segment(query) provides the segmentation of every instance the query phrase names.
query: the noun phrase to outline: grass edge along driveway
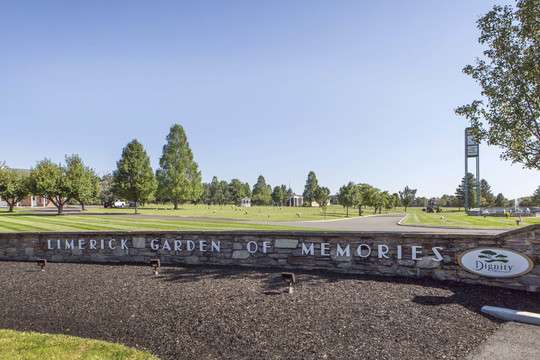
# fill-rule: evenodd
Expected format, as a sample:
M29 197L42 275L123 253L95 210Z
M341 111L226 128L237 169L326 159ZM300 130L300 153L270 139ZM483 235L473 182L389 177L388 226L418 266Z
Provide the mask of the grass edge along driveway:
M51 334L45 334L33 332L21 332L12 330L0 329L0 359L10 359L39 360L44 359L67 360L95 360L99 359L122 360L158 360L158 358L147 352L142 351L130 348L120 344L113 343L97 340L81 338L72 336Z
M518 228L515 217L496 217L470 216L462 212L456 211L452 211L437 213L426 213L416 209L407 213L401 223L404 225L414 225L454 228L487 229L513 229ZM540 224L540 217L523 217L520 227L535 224Z

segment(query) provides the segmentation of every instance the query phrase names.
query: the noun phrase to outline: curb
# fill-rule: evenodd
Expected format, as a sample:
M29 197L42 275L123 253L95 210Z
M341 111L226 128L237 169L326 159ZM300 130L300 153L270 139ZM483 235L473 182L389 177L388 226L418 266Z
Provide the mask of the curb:
M302 220L296 221L294 222L311 223L321 223L330 222L343 221L357 219L372 217L391 217L400 215L400 213L394 213L396 214L388 213L386 214L373 214L360 216L356 216L343 218L324 220L325 219L319 220L306 220L302 221Z
M397 225L407 227L418 227L425 228L446 229L451 230L455 229L466 230L498 230L502 232L517 230L521 229L519 228L477 228L472 227L470 228L464 227L460 227L438 226L434 226L418 224L419 225L413 224L405 224L403 223L406 219L409 214L406 214L401 220L397 222Z
M484 306L481 308L481 312L495 317L504 320L508 321L512 321L530 324L536 325L540 325L540 314L530 312L513 310L513 309L504 308L491 306Z

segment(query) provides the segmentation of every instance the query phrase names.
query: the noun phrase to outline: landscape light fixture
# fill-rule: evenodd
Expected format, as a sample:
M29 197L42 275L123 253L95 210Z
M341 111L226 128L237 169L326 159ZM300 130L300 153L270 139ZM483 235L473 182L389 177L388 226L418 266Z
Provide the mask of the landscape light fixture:
M154 275L159 275L160 265L160 259L151 259L150 261L150 265L153 267L154 271Z
M281 274L282 276L283 281L288 284L288 293L291 294L293 293L293 284L295 284L296 283L295 274L286 272Z
M37 264L41 269L41 271L45 271L45 267L47 263L47 260L45 259L39 259L37 260Z

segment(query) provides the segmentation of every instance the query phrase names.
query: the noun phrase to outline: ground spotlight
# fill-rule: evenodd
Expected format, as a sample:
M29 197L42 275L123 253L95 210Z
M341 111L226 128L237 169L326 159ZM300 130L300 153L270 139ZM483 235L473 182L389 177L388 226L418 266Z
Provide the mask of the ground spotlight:
M150 261L150 265L153 267L154 271L154 275L159 275L160 265L160 259L151 259Z
M41 269L41 271L45 271L45 267L47 263L47 260L45 259L39 259L37 260L37 264Z
M296 282L295 275L294 273L282 273L282 278L284 282L288 284L288 293L291 294L293 293L293 284L297 283Z

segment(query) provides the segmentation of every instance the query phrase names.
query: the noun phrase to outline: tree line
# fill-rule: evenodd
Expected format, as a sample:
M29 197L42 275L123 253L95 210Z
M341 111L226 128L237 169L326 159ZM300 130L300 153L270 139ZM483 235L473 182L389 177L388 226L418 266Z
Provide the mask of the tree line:
M67 155L62 163L57 164L48 159L41 160L29 171L11 169L0 163L0 196L8 205L10 212L21 201L31 194L46 198L62 213L66 204L78 202L84 210L86 205L100 202L104 204L119 199L129 200L134 206L136 212L139 205L151 201L170 203L177 209L179 205L186 202L212 204L239 204L242 198L250 198L252 205L271 205L284 206L294 194L291 188L283 184L272 187L261 174L253 186L236 178L229 182L213 177L211 182L204 183L182 126L175 124L170 128L159 162L159 168L154 172L144 147L136 138L126 145L113 173L100 178L93 169L86 165L78 154ZM401 191L392 194L368 184L350 182L340 188L336 196L331 196L329 188L319 185L315 172L309 171L302 196L304 206L319 205L324 211L331 202L345 206L348 217L350 208L357 208L360 216L366 207L372 207L375 213L398 207L425 206L429 200L423 197L416 197L417 190L407 186ZM444 195L436 200L438 206L463 207L466 182L471 206L476 208L476 183L473 174L469 173L463 178L454 195ZM488 182L483 178L480 183L481 206L511 206L511 202L501 193L494 195ZM540 205L540 186L531 196L522 200L522 206Z
M480 179L480 188L478 189L475 176L471 173L463 177L460 183L456 189L454 195L445 194L438 198L433 198L434 202L441 207L450 207L463 208L465 201L465 188L467 188L469 203L470 208L502 207L503 208L513 207L515 204L515 200L511 200L505 197L503 193L495 194L492 190L491 186L486 179ZM531 195L519 199L519 205L528 207L535 206L540 206L540 186ZM480 204L477 203L477 191L480 191Z
M4 165L0 167L0 196L9 205L9 210L13 211L14 206L30 194L37 195L47 199L57 208L58 214L62 214L66 204L75 202L80 204L84 210L85 205L99 200L103 203L118 198L125 199L133 203L136 213L138 205L158 198L173 203L176 210L180 203L199 199L204 191L200 174L182 126L176 124L171 127L159 161L159 169L154 173L148 156L142 144L135 139L126 145L113 173L100 179L93 169L85 165L79 155L66 155L64 163L57 164L48 159L40 160L35 167L28 172L9 168Z
M391 209L400 205L404 206L406 211L408 206L413 206L417 190L406 186L401 192L391 194L387 191L382 191L371 185L364 183L355 184L354 182L349 182L348 184L341 186L337 194L337 203L346 208L346 215L349 216L349 208L357 208L359 217L363 214L363 210L367 207L372 207L375 213L382 213L382 209Z
M84 163L79 155L67 155L63 163L55 163L47 158L38 162L30 171L12 169L0 163L0 196L8 205L10 212L22 200L32 194L48 199L57 208L58 214L62 214L67 204L79 203L84 211L86 205L99 202L103 204L110 203L117 199L126 199L134 205L136 214L138 205L151 201L171 202L176 210L180 204L187 202L213 204L239 204L242 198L250 198L253 205L276 205L283 206L294 193L291 188L284 185L271 187L261 174L251 189L249 183L234 179L229 182L214 177L210 183L202 183L202 178L182 125L176 124L170 128L159 162L159 167L154 173L147 152L139 141L134 139L124 147L120 158L113 173L98 177L95 171ZM304 193L310 207L312 201L318 201L324 208L328 203L330 192L328 188L318 186L315 174L310 172Z

